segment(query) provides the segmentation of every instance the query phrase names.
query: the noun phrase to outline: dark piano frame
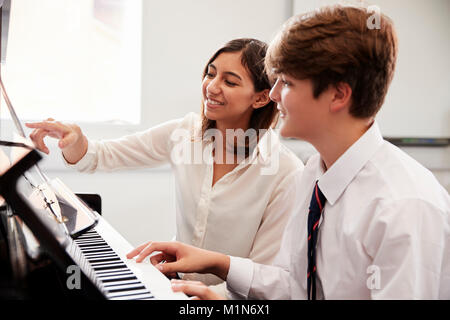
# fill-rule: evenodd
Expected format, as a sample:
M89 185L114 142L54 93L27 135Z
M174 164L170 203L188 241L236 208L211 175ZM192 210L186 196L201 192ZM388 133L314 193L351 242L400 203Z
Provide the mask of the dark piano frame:
M69 290L65 285L67 277L71 275L65 272L69 266L77 264L53 235L53 234L37 215L35 211L30 207L17 190L17 184L18 180L25 172L42 159L36 150L32 150L15 164L0 177L0 193L16 215L24 222L33 233L38 240L45 256L49 258L51 262L57 270L59 281L64 283L59 285L64 294L52 292L60 299L70 299L75 298L93 300L106 300L105 296L101 292L84 273L80 269L81 283L81 288ZM99 196L92 197L83 197L88 201L94 201L98 206ZM46 299L46 293L41 295L28 297L26 294L23 298L38 298Z

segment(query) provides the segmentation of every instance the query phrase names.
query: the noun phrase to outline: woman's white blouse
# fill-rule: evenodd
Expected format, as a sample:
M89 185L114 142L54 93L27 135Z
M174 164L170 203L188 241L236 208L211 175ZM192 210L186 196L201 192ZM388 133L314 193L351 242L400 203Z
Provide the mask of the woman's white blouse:
M249 258L258 263L270 264L278 251L286 223L293 210L293 199L298 191L291 187L293 182L302 172L304 167L301 161L279 141L278 135L272 130L267 131L256 147L245 161L240 162L236 168L224 176L212 186L213 172L213 144L209 142L200 142L192 138L200 129L200 116L191 112L182 119L173 120L141 132L118 139L105 141L89 141L87 154L76 164L71 166L82 172L93 172L97 170L108 171L133 168L154 167L170 163L174 173L176 184L176 240L202 248L240 257ZM202 281L210 285L221 282L219 278L211 275L200 275L196 274L183 277Z

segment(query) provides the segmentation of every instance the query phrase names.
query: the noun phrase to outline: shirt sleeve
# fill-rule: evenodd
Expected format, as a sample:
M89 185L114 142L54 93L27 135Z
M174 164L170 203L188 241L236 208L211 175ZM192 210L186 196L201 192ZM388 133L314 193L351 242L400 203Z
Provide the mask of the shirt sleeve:
M291 281L289 272L287 266L283 267L279 265L265 265L256 263L247 258L234 257L230 257L230 265L228 275L226 281L230 299L257 299L266 300L291 299L290 288ZM290 252L280 251L280 255L289 255Z
M254 262L247 258L243 258L230 256L230 265L229 270L226 281L227 287L229 291L229 297L232 299L247 299L252 281L253 275Z
M190 113L183 119L178 119L169 121L144 131L140 132L117 139L96 141L88 140L88 150L82 159L75 164L69 164L64 160L66 166L74 168L81 172L110 171L128 168L157 167L165 164L170 161L171 151L171 139L172 135L177 128L185 131L185 135L189 134L190 127L194 125L195 117L195 113Z
M449 218L447 213L439 209L432 204L421 200L411 199L396 201L382 208L375 217L375 221L370 227L364 242L368 252L373 259L373 263L368 269L368 276L367 285L371 292L371 298L376 299L438 299L443 286L449 286L449 279L442 267L447 264L445 254L449 250L446 246L449 229Z

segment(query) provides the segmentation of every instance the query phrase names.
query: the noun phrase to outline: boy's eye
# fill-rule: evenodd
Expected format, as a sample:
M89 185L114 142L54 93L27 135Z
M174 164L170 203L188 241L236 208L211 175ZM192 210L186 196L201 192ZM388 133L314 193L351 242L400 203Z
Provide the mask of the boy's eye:
M288 81L284 79L281 79L282 84L287 87L288 85L289 87L291 83Z

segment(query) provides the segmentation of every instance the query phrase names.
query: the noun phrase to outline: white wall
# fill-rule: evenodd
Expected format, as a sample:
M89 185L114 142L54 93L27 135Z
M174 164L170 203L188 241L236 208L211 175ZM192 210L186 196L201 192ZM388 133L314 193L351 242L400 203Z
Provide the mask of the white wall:
M215 51L225 43L233 38L248 37L256 38L265 41L270 41L290 12L290 1L280 0L230 0L226 1L216 0L179 0L177 1L144 1L144 8L143 87L143 117L145 124L152 125L171 119L182 116L191 111L199 111L200 107L202 71L206 63Z

